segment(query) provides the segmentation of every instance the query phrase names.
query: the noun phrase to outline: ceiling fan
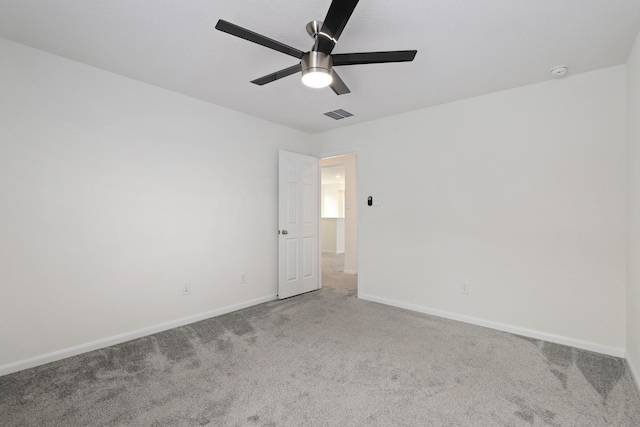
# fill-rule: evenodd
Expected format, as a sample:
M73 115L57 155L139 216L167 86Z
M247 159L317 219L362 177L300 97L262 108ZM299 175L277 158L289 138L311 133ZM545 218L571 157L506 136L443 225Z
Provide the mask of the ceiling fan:
M338 96L351 92L333 68L338 66L379 63L408 62L414 60L417 50L331 54L359 0L333 0L324 21L313 21L307 24L306 28L308 33L314 40L313 46L309 52L304 52L264 36L223 20L219 20L215 28L219 30L294 57L300 60L298 64L253 80L254 84L263 85L293 74L301 72L303 84L316 88L329 86Z

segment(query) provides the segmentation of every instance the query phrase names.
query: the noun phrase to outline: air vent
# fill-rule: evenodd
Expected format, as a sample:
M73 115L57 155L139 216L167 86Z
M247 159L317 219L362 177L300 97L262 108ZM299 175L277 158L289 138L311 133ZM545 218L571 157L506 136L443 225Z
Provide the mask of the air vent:
M353 116L353 114L343 109L340 109L332 111L323 114L325 115L336 120L339 120L344 118Z

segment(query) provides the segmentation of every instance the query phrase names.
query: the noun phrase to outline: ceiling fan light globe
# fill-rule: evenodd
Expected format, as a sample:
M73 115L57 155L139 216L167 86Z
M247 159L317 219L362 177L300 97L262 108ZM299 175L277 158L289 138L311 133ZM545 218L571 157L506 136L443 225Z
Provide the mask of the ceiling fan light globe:
M307 70L307 72L302 74L302 83L307 86L313 88L321 88L329 86L333 80L331 74L325 69L317 69L313 70Z

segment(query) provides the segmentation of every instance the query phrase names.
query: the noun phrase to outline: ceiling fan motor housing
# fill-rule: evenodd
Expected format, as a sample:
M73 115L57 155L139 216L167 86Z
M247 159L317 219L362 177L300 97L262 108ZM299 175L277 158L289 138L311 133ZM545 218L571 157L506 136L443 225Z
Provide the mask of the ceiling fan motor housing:
M330 74L332 69L333 63L331 56L321 52L314 51L310 51L302 56L301 60L302 68L302 74L303 76L308 73L319 72Z

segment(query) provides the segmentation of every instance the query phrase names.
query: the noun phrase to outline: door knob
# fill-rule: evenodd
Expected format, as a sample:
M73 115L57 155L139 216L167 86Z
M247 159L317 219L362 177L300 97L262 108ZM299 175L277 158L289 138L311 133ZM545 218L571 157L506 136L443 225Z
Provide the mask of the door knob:
M282 234L284 235L288 234L288 231L286 230L282 230Z

